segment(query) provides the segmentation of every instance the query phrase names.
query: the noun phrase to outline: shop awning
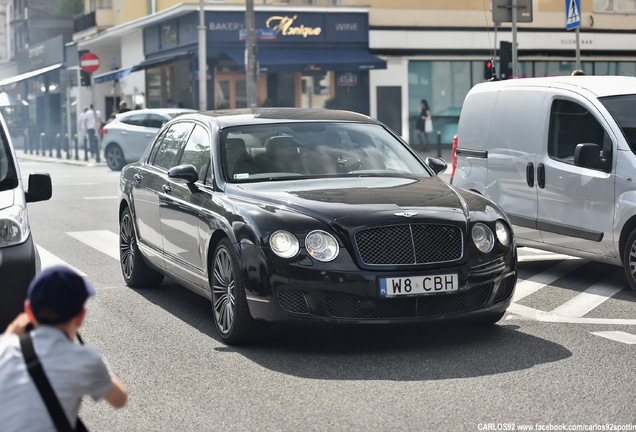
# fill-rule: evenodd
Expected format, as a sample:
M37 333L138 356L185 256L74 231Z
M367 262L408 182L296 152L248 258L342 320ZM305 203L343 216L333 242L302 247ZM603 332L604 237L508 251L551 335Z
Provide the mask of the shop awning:
M172 63L176 61L184 59L191 55L188 53L179 53L179 54L149 59L146 60L132 67L131 72L157 67L167 64Z
M0 81L0 86L3 86L18 82L26 79L31 78L62 67L63 63L59 63L54 65L28 72L5 79Z
M261 71L267 72L301 71L322 70L345 71L361 71L375 69L386 69L386 61L375 56L365 49L329 49L325 48L303 49L259 48L257 57ZM224 53L239 65L245 65L245 51L241 49L225 49Z
M96 75L94 77L94 84L98 84L106 82L118 80L128 75L132 72L132 68L123 68Z

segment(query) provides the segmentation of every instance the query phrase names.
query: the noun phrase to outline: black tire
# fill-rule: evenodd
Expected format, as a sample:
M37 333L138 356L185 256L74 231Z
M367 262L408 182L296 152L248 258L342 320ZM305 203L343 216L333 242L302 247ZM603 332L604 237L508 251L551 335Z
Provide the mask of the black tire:
M108 166L111 170L116 171L120 171L125 165L125 158L122 150L119 145L115 144L109 144L105 151L105 158Z
M626 278L632 290L636 293L636 229L634 229L629 236L625 245L623 252L623 266L624 264Z
M232 246L227 239L222 239L217 246L210 264L210 276L211 300L215 324L219 335L226 343L235 345L251 341L255 335L256 323L250 314L246 298L244 284L239 267L238 259Z
M120 263L123 276L126 284L131 287L138 288L151 287L159 285L162 281L164 276L148 266L138 249L136 236L133 219L129 208L125 208L120 219Z

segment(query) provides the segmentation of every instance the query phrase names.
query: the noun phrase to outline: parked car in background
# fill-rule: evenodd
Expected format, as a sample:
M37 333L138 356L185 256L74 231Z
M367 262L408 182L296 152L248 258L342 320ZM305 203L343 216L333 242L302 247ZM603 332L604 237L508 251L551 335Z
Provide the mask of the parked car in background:
M446 169L446 162L437 158L420 159L406 143L383 124L364 115L337 110L264 108L185 114L166 123L140 161L126 166L121 172L119 210L121 269L126 283L132 287L159 285L164 275L199 294L211 299L213 318L221 338L228 343L240 343L251 339L258 321L283 322L391 324L465 319L488 324L501 319L510 303L516 282L516 247L507 217L491 200L447 184L436 175Z
M40 269L40 262L38 253L33 240L28 217L27 203L48 200L52 194L51 180L48 174L30 174L28 178L28 189L25 191L16 157L4 118L0 114L0 332L23 310L23 306L29 284L31 280Z
M157 109L143 109L130 111L116 115L114 120L105 125L102 130L102 146L107 164L111 170L121 170L125 164L138 160L159 129L169 120L180 114L196 111L191 109L175 108L159 108Z

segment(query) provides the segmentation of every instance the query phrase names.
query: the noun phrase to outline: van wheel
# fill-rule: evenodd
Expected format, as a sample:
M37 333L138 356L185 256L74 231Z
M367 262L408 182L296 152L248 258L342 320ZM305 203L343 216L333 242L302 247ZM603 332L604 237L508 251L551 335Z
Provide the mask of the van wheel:
M626 277L629 284L632 290L636 292L636 229L631 232L629 236L623 252L623 262L625 270Z

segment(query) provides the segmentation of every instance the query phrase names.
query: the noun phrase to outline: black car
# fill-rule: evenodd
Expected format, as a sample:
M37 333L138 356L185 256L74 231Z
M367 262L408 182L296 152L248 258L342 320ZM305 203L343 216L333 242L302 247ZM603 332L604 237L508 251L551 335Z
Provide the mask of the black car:
M40 269L39 255L32 236L28 215L27 203L50 199L52 192L51 180L48 174L31 173L28 178L28 183L26 191L20 172L16 156L6 124L0 114L0 332L23 310L28 286L31 280Z
M378 121L357 113L322 109L262 108L184 114L164 125L139 162L126 166L121 174L119 206L121 265L125 283L133 287L158 285L164 275L211 300L214 319L220 336L228 343L243 343L253 336L257 322L374 323L414 323L458 318L492 324L502 318L510 303L516 282L516 247L507 217L495 203L478 195L446 184L436 175L447 167L439 158L420 159L403 140Z

